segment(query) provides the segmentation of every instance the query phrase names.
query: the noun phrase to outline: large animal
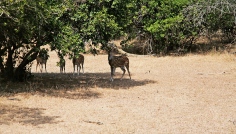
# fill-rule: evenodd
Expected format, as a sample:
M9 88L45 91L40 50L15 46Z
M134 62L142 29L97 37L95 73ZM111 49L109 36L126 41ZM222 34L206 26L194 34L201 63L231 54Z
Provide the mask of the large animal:
M66 63L64 58L62 57L61 57L59 62L60 72L61 73L65 73L65 65Z
M84 61L84 56L80 54L79 53L78 57L74 57L72 61L74 70L73 74L74 76L75 71L75 67L77 64L77 74L79 75L81 67L83 71L84 74L84 67L83 69Z
M41 66L40 72L42 73L43 69L43 64L45 67L45 71L47 72L46 68L46 64L49 57L48 53L48 49L43 48L43 49L40 50L39 54L36 58L37 63L36 68L36 73L37 71L37 67L40 66Z
M117 56L114 55L114 53L117 49L117 48L113 46L114 47L109 48L108 51L108 60L111 70L111 76L110 80L112 81L114 80L113 78L115 71L116 68L120 67L123 72L121 79L122 79L126 71L126 68L129 74L130 80L131 78L131 77L129 69L129 61L128 57L123 55Z

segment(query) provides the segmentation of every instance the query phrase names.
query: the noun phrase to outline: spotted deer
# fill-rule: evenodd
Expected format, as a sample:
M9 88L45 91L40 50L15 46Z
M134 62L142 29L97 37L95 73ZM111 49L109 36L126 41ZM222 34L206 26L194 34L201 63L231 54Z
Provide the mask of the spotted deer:
M78 58L74 57L72 61L74 70L73 74L74 76L75 70L75 65L77 65L77 71L78 75L79 75L81 67L82 67L83 72L84 74L84 67L83 69L84 61L84 56L80 54L79 54ZM78 70L79 67L79 72Z
M43 64L45 66L45 70L47 73L46 67L47 59L44 57L37 56L36 61L37 61L36 70L37 73L37 67L40 66L41 66L40 72L42 73L43 68Z
M115 48L111 48L113 49L108 50L108 60L111 70L111 76L110 80L112 81L114 80L113 78L115 71L116 68L119 67L120 67L123 72L121 79L122 79L126 71L125 68L126 68L129 74L130 80L131 78L131 77L129 69L129 59L124 55L118 56L114 56L114 52Z
M60 69L60 73L65 73L65 60L62 56L62 58L60 58L59 65Z

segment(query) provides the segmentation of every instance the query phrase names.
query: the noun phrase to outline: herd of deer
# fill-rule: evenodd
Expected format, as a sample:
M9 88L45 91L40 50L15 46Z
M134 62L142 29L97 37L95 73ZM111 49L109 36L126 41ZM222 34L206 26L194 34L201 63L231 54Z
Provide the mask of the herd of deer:
M114 51L117 49L113 47L114 48L109 49L108 52L108 61L110 66L111 72L111 76L110 81L111 81L115 80L113 78L115 71L116 68L120 67L123 72L121 79L122 79L127 69L127 70L129 74L130 80L131 78L131 77L129 69L129 61L128 57L124 55L116 56L114 55ZM77 74L79 75L81 67L83 71L84 74L84 67L83 69L84 61L84 56L80 54L77 58L75 56L72 61L74 70L73 73L74 76L75 72L75 66L77 66ZM40 64L41 68L40 70L42 73L43 68L43 64L45 66L45 70L47 73L46 66L47 60L42 57L39 57L39 55L36 59L37 63L36 67L36 71L37 73L37 68ZM60 67L60 71L61 73L65 72L65 61L63 57L60 61L59 65Z

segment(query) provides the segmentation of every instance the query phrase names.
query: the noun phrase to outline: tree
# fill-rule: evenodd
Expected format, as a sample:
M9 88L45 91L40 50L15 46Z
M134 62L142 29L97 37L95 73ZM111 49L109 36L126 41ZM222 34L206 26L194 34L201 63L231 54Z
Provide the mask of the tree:
M105 48L107 43L107 42L118 37L122 34L122 27L118 25L116 16L109 11L112 6L114 2L113 0L100 0L96 1L92 0L87 0L86 2L82 3L80 3L76 9L74 14L71 18L72 24L77 33L79 33L79 34L83 40L84 41L91 39L92 40L94 45L96 45L100 42Z
M206 1L202 0L204 1L199 1L192 3L186 8L182 11L185 17L185 21L190 21L192 24L192 28L197 28L202 29L200 34L206 35L210 38L211 33L215 33L221 29L222 33L228 37L228 42L231 42L235 40L235 36L236 16L236 1L234 0L212 0Z
M187 6L189 2L188 0L158 0L160 1L152 0L138 0L130 2L130 6L133 12L129 14L131 17L132 23L127 23L133 26L129 26L130 30L126 30L129 36L128 39L132 39L138 37L137 39L140 40L142 44L147 46L147 54L156 53L162 51L166 48L171 49L179 48L181 44L181 39L185 38L182 29L184 28L183 21L184 18L181 12L183 8Z
M159 0L160 1L152 0L138 0L131 2L131 7L137 7L132 10L134 12L130 14L132 22L129 28L133 28L127 33L133 38L137 37L145 47L146 44L146 53L157 53L162 52L167 53L172 50L178 52L177 50L189 51L191 48L195 40L200 36L197 35L207 34L205 33L211 34L221 30L223 35L227 37L228 42L231 42L235 40L236 9L236 5L234 0L212 0L208 1L204 0Z
M83 52L84 41L91 39L95 45L101 42L104 48L109 40L119 37L122 33L122 27L115 21L119 19L113 14L112 15L109 9L115 1L111 0L103 0L95 1L91 0L83 1L79 1L75 4L74 0L70 0L66 1L62 0L53 0L49 1L45 0L34 1L28 0L4 0L0 2L0 30L2 31L0 34L0 68L2 76L5 80L20 81L24 81L25 77L27 77L27 68L30 69L32 61L36 59L41 47L45 45L50 45L51 49L57 51L62 56L69 55L71 58L77 55L81 52Z
M27 74L27 67L31 68L30 67L31 62L36 59L37 55L40 50L40 47L53 42L54 37L58 35L62 30L62 25L64 25L59 19L70 7L70 2L66 3L62 1L58 0L53 1L53 0L49 2L45 0L34 1L28 0L11 0L13 1L5 0L0 1L0 31L1 29L0 38L0 68L2 76L5 80L19 81L23 81Z

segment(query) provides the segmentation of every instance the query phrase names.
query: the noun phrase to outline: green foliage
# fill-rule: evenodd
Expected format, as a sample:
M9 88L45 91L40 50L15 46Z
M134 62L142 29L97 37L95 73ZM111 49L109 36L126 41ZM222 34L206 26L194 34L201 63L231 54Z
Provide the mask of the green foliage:
M120 36L122 33L121 28L116 22L116 17L113 15L109 13L109 9L112 5L111 1L109 0L102 0L98 1L87 1L84 3L80 4L76 10L75 14L71 17L72 22L73 20L73 25L76 29L83 41L89 40L90 39L92 40L94 45L97 45L99 43L103 43L101 44L106 45L108 41L115 38Z
M95 45L101 42L105 48L107 43L107 42L118 37L122 34L122 27L115 21L119 20L110 11L111 6L112 8L113 1L109 0L101 0L97 1L89 0L76 5L73 0L64 1L62 0L51 0L53 1L41 0L37 1L25 0L17 1L19 0L2 0L0 3L0 7L5 7L0 9L0 28L1 32L0 37L0 68L4 75L3 75L6 80L18 80L19 76L15 79L14 77L18 72L23 71L25 67L31 63L43 50L40 51L40 47L47 45L51 45L51 50L55 50L59 52L61 56L69 55L71 57L75 56L84 51L84 41L91 39ZM114 1L114 5L121 5L121 1ZM5 57L6 61L3 60Z
M167 47L173 47L171 48L177 47L175 48L180 47L181 41L184 37L184 34L182 30L184 27L183 23L184 18L181 12L188 4L188 0L161 0L157 1L153 0L146 1L148 0L143 0L140 5L140 10L136 13L137 17L133 18L140 21L138 25L141 25L138 30L143 34L147 35L151 35L152 36L147 36L146 40L151 39L154 43L149 45L153 46L156 51L154 52L157 52L157 50L162 50Z
M73 0L40 0L36 1L28 0L0 0L0 7L0 69L4 77L8 80L15 80L15 75L22 71L35 60L40 51L40 48L45 45L50 45L51 49L57 51L60 59L67 55L71 58L84 51L84 42L91 39L94 46L101 43L104 50L107 46L108 41L122 37L125 37L124 44L129 40L138 37L137 39L143 41L149 48L151 53L156 53L162 51L166 51L181 48L186 48L192 44L197 35L204 31L215 32L220 29L225 33L233 33L235 22L235 14L236 2L232 0L212 0L208 1L202 0L124 0L93 0L79 1L76 5Z
M31 65L32 60L35 60L40 50L40 47L53 42L55 37L62 31L61 26L64 24L59 20L71 5L62 1L51 1L49 2L45 0L34 1L30 0L11 0L13 1L5 0L0 1L0 31L1 29L0 38L0 69L3 74L3 78L7 80L21 81L25 78L22 78L25 71L26 66ZM7 60L2 60L5 58Z
M236 19L235 20L236 16L235 10L236 6L236 1L232 0L217 0L201 1L199 0L198 2L192 3L186 8L185 8L183 12L185 16L185 21L191 21L194 28L195 27L196 27L204 29L209 34L214 33L220 30L224 33L228 34L228 33L232 34L235 25ZM202 33L205 34L207 33Z

